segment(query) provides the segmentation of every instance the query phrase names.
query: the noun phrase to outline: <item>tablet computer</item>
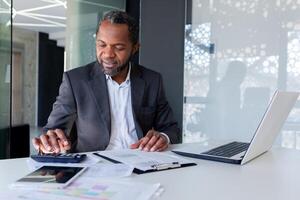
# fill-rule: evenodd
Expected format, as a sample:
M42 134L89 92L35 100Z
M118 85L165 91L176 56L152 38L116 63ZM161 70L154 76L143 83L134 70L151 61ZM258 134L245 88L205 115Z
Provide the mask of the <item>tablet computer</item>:
M60 188L64 188L83 172L86 168L86 167L54 166L43 166L39 168L20 179L15 182L11 185L12 187L31 188L41 187Z

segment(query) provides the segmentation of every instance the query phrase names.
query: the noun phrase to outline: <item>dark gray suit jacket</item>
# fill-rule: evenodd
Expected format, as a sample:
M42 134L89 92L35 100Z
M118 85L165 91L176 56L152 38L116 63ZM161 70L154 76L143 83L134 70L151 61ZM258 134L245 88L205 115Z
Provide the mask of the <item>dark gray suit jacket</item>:
M85 151L104 150L109 144L111 128L111 122L109 100L106 82L106 78L97 62L93 62L85 66L74 69L64 73L63 80L59 90L59 94L53 106L53 109L48 119L48 124L44 127L44 131L57 128L63 129L67 133L71 140L72 144L72 151L79 152ZM166 99L163 87L161 74L137 65L133 65L130 74L132 102L134 120L138 138L142 138L152 127L158 131L163 132L169 136L171 143L176 143L180 142L180 138L179 129ZM74 121L76 125L77 134L69 133Z

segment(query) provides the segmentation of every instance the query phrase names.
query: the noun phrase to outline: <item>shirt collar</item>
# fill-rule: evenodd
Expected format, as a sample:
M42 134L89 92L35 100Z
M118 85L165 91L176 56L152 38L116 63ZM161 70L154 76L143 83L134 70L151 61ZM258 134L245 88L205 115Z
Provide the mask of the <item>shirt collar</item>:
M124 82L128 82L130 80L131 66L131 62L129 62L129 67L128 72L126 78ZM105 73L106 79L107 80L113 80L111 76L106 74Z

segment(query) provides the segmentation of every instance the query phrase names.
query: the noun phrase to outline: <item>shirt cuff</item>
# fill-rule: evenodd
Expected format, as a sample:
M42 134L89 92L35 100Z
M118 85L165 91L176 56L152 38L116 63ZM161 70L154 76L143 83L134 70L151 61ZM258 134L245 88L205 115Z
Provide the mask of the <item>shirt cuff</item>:
M162 132L159 133L166 137L167 141L167 144L170 144L170 140L167 134L166 134Z

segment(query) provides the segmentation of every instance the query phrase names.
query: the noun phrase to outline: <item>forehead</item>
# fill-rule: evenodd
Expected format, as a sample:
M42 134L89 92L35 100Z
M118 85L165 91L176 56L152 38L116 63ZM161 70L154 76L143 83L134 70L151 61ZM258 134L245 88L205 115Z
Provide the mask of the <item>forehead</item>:
M98 34L97 35L97 39L106 40L112 41L111 40L115 41L130 42L129 35L128 25L124 24L112 24L110 21L106 20L102 22L99 28Z

